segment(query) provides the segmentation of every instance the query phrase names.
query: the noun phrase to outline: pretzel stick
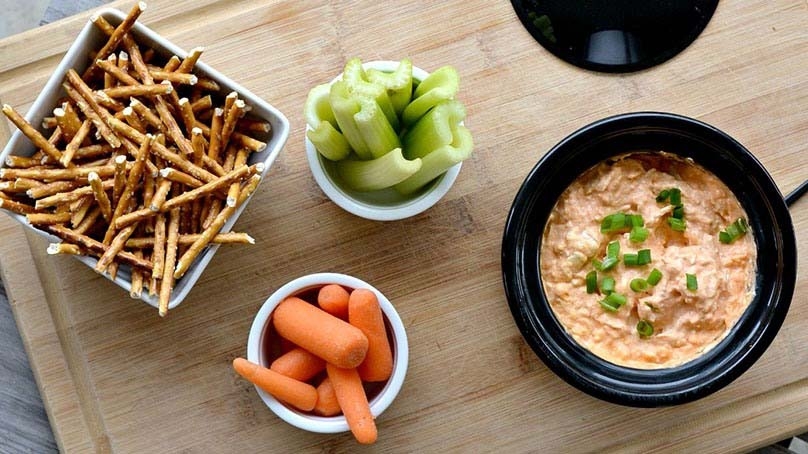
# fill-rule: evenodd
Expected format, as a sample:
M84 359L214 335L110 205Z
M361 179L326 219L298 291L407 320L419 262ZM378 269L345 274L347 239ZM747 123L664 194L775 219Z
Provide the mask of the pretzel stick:
M268 133L271 129L271 125L267 122L246 117L242 117L237 124L237 130L243 133L247 132L251 133L264 134Z
M242 188L238 196L236 207L240 206L246 202L247 198L254 193L256 189L262 178L260 174L257 174L252 176Z
M60 238L64 241L82 246L92 252L100 255L107 251L109 247L94 239L82 234L76 232L63 226L57 225L50 225L45 227L45 230ZM151 271L153 265L150 261L142 258L138 258L131 253L126 251L120 251L117 255L121 260L133 266L139 267L145 270Z
M141 1L136 3L118 27L115 28L105 45L100 49L96 55L96 59L105 59L118 45L125 37L132 27L139 16L146 8L146 3ZM94 66L91 65L85 72L84 77L88 78L93 72ZM98 19L92 21L98 25Z
M86 196L72 203L70 207L71 215L70 224L75 228L84 220L93 204L94 198L89 196Z
M133 267L131 271L130 297L134 299L138 299L142 296L143 282L143 276L142 272L138 269ZM134 251L134 256L141 258L143 257L143 251L139 250Z
M124 121L139 132L144 133L146 132L146 128L144 124L140 120L139 116L135 112L131 105L125 108L122 112L122 114Z
M26 194L33 199L38 199L63 192L71 191L84 185L84 182L76 180L77 181L69 180L59 180L26 190Z
M136 85L123 85L94 92L99 95L102 94L112 98L128 98L136 96L156 96L169 94L173 91L173 87L169 84L165 84L147 85L140 84Z
M209 130L209 138L208 157L214 160L218 160L221 147L221 133L223 125L223 120L224 110L220 108L216 108L214 111L213 117L211 121L211 126Z
M125 156L118 156L114 158L115 170L113 184L112 203L117 206L121 195L126 185L126 173L127 161Z
M235 129L237 122L244 114L245 104L243 100L236 100L226 113L223 126L222 127L221 147L226 148L229 144L230 138Z
M193 152L189 140L185 137L180 129L178 124L166 105L165 100L161 97L157 97L155 103L155 107L162 122L166 128L166 133L174 142L182 152L184 155L191 155Z
M33 225L63 224L69 221L71 216L69 212L63 213L31 213L26 215L28 222Z
M150 147L153 137L149 134L145 135L137 154L135 161L130 171L123 191L113 213L112 218L109 223L110 224L105 235L105 240L108 240L114 231L113 226L116 219L122 215L128 209L135 190L139 187L141 176L146 165L151 147Z
M96 272L102 273L106 271L109 266L110 266L117 255L122 253L125 242L132 235L137 225L133 224L121 230L114 238L99 259L95 267ZM134 258L137 258L133 255Z
M258 152L264 150L267 145L266 143L235 131L231 134L231 139L236 141L243 146L253 151ZM202 122L197 121L195 126L202 130L204 135L210 138L210 128Z
M13 181L5 181L0 184L4 183L8 183L9 187L5 189L8 192L18 193L25 192L30 189L44 185L44 183L40 181L35 179L25 178L18 178Z
M160 170L160 176L168 180L193 188L197 188L203 185L203 183L197 179L185 173L170 167L167 167Z
M194 113L197 113L211 109L212 105L212 99L210 95L207 95L195 101L191 105L192 109Z
M220 233L216 235L211 239L211 243L216 244L255 244L255 239L246 233L236 232L229 232L225 233ZM138 237L128 239L126 243L126 248L141 249L146 249L155 247L155 241L154 237ZM186 246L192 244L202 236L198 233L192 234L180 234L178 244Z
M207 78L202 78L200 77L196 85L198 87L209 92L218 92L222 90L218 83L211 79Z
M193 111L190 101L186 98L182 98L178 100L178 104L180 108L180 114L187 132L190 132L194 129L196 120ZM193 149L193 142L192 147Z
M243 179L252 173L261 173L263 170L263 163L258 163L251 167L244 166L238 169L232 171L214 181L189 191L183 193L166 201L162 207L161 211L166 211L190 202L198 198L212 193L220 188L231 185L233 183Z
M35 169L14 169L8 168L0 169L0 179L25 178L31 178L41 180L69 180L81 178L86 178L92 172L96 172L99 176L108 177L114 174L114 166L109 165L98 166L76 167L63 169L51 168Z
M168 192L171 188L173 182L170 180L161 178L158 184L154 194L149 204L149 209L156 212L161 211L161 208L165 202Z
M171 292L174 285L174 279L173 272L177 258L177 251L180 211L177 207L170 211L170 217L167 235L166 254L160 291L158 308L160 317L166 316Z
M166 216L160 212L154 219L154 230L152 260L154 265L151 276L154 279L161 279L163 274L163 269L165 261L166 231Z
M101 210L102 215L107 222L110 222L112 215L112 210L111 203L103 187L103 185L97 173L91 172L88 177L88 180L93 191L93 195ZM113 188L114 186L114 180L113 182Z
M113 149L107 144L94 144L92 145L84 146L77 149L73 159L76 160L81 160L94 158L100 156L108 155Z
M113 88L116 84L116 80L112 75L105 71L104 76L104 89ZM117 58L116 54L112 53L108 56L106 61L113 65L117 68Z
M170 59L167 61L162 70L166 72L174 72L180 66L181 62L180 58L176 55L172 55Z
M14 201L15 200L0 198L0 208L19 214L28 214L37 212L37 210L29 205Z
M3 112L14 125L36 146L45 152L50 157L56 161L60 160L63 154L51 143L46 139L17 112L8 104L3 104L2 109Z
M141 102L135 98L130 98L130 107L132 107L139 116L153 127L159 130L163 130L164 127L159 117L156 115Z
M42 121L41 125L43 129L52 129L59 125L57 124L56 119L56 118L52 116L49 117L44 117Z
M56 255L60 254L73 255L84 255L80 247L74 244L59 242L61 243L50 243L46 251L48 255Z
M93 96L98 105L106 109L115 111L116 113L120 111L124 108L123 104L117 101L108 95L102 90L93 92Z
M98 219L101 215L100 207L94 205L86 215L82 221L73 229L78 234L85 234L89 231L95 226Z
M177 72L184 73L190 73L193 69L196 63L204 51L204 47L194 47L188 54L176 70Z
M68 167L74 157L77 150L89 134L92 122L89 120L84 120L78 130L69 142L66 147L62 157L59 161L63 167Z
M61 130L66 141L71 141L73 137L82 126L82 122L70 103L66 103L64 108L59 107L55 108L53 112L57 125Z
M42 165L40 160L28 157L8 155L5 159L5 164L7 167L18 168L28 168Z
M160 81L167 81L178 84L185 85L195 85L198 81L198 77L195 75L186 73L157 70L151 70L150 73L153 79Z

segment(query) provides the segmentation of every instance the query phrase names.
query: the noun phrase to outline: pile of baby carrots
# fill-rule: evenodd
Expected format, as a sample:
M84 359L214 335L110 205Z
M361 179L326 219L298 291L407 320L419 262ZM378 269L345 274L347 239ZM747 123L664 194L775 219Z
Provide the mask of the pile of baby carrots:
M326 416L344 415L356 440L363 444L373 444L377 438L377 430L363 382L384 382L391 376L393 367L392 352L385 327L382 311L375 293L367 289L355 289L350 292L340 285L328 284L318 290L316 305L294 296L283 300L273 312L272 322L278 336L295 345L277 358L266 368L242 358L235 358L233 368L243 377L281 401L300 410Z

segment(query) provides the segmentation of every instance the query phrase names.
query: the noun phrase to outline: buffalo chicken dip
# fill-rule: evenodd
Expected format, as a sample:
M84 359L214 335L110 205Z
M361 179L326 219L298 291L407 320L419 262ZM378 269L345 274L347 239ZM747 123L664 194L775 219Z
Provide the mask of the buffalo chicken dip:
M540 254L540 265L543 287L554 314L569 334L582 346L603 359L622 366L647 369L672 367L695 359L722 339L748 306L754 294L756 248L745 212L731 191L716 176L690 161L662 152L637 152L602 162L581 175L560 197L545 226Z

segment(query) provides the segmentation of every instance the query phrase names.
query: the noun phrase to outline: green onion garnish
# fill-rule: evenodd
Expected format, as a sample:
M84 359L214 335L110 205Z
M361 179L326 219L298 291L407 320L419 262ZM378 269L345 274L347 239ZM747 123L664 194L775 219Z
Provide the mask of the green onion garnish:
M672 213L672 217L678 219L684 219L684 209L683 205L679 205L675 206Z
M642 337L648 337L653 335L654 330L653 326L649 321L645 320L640 320L636 327L638 334Z
M651 285L652 286L656 286L660 281L662 277L663 276L661 271L656 268L654 268L649 274L648 278L647 279L647 283Z
M686 273L686 285L688 290L695 291L698 289L698 283L696 275L692 274Z
M601 306L608 311L615 312L622 306L626 303L626 297L620 294L615 292L608 295L602 300L600 302Z
M631 254L627 253L623 255L623 261L626 266L637 266L639 265L639 261L638 254Z
M636 226L631 229L629 236L629 241L639 243L646 240L649 234L648 229L640 226Z
M749 230L749 226L745 218L738 218L724 230L719 233L719 241L725 244L729 244L733 242L744 235Z
M618 263L618 259L615 257L607 257L602 261L594 259L592 263L596 270L601 272L610 270Z
M614 278L606 276L601 281L600 289L603 294L608 295L614 292L616 283Z
M670 190L668 189L664 189L657 195L656 200L659 204L660 203L667 201L670 196Z
M620 246L619 242L615 240L608 243L606 253L607 257L618 258L620 250Z
M671 188L669 193L670 195L670 204L674 206L678 206L682 205L681 194L681 192L679 188Z
M597 289L597 272L593 270L588 273L585 278L586 284L586 290L588 294L594 293Z
M629 225L633 227L643 227L644 225L644 220L642 216L643 215L635 214L630 214L629 216L628 214L629 221Z
M649 249L642 249L637 252L638 259L638 263L636 263L640 266L645 265L651 263L651 250Z
M601 224L601 233L607 233L617 231L626 227L626 214L617 212L619 213L610 214L602 219Z
M635 278L630 281L630 288L635 292L642 292L648 289L648 282L644 279L640 278Z
M684 220L675 218L670 216L667 220L672 230L681 232L685 231L686 227L686 224Z

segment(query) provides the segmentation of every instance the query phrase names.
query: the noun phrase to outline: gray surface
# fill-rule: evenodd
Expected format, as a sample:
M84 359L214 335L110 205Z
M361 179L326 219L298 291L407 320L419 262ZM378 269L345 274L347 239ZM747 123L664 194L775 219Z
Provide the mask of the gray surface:
M13 453L43 453L58 452L38 390L8 302L2 282L0 281L0 369L0 454ZM47 2L43 0L28 2L16 0L0 0L0 5L5 13L0 17L0 21L11 22L16 33L31 27L48 23L109 2L111 0L53 0L49 2L40 21L31 23L30 14L21 14L17 17L12 17L15 9L5 7L25 4L29 10ZM789 440L757 450L749 454L808 454L808 443L801 440L808 440L808 432L797 439ZM0 38L2 38L3 27L0 27Z

